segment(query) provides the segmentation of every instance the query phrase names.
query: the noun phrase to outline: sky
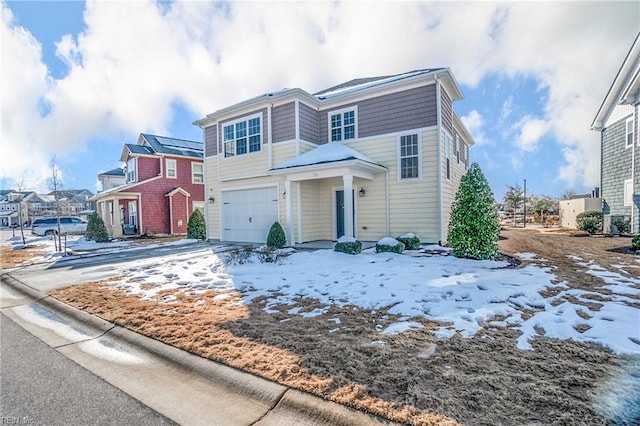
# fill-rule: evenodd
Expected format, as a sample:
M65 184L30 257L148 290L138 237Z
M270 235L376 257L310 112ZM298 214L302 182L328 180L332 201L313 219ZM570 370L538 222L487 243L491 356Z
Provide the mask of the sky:
M499 202L510 185L527 186L527 193L559 197L567 190L588 194L599 185L600 165L599 133L589 128L640 27L640 2L401 2L368 1L256 2L154 1L2 1L0 91L1 108L0 189L25 188L47 193L54 163L59 169L64 189L97 189L97 173L117 167L124 143L135 143L140 132L193 140L203 140L202 130L191 123L221 108L276 89L298 87L312 93L355 78L394 74L424 68L447 67L453 72L465 98L453 104L476 142L470 151L471 161L479 164Z

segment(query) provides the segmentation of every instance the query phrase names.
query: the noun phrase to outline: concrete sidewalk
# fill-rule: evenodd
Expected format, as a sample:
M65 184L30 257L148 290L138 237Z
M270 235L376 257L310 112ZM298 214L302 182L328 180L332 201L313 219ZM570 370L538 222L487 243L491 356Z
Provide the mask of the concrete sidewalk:
M60 302L20 282L7 272L0 277L0 311L15 322L51 347L159 413L182 425L351 425L396 424L387 420L345 407L200 357L138 334Z

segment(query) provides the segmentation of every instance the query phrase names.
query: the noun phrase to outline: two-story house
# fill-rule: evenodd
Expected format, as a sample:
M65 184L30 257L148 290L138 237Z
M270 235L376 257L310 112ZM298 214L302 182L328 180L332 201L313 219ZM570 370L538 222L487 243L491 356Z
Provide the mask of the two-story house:
M195 208L204 209L203 142L184 140L141 133L136 144L125 144L120 160L126 165L124 169L125 184L104 190L90 199L96 203L96 211L104 221L110 236L115 237L134 234L187 234L188 219Z
M125 184L126 182L125 172L123 167L119 167L98 174L98 179L101 188L99 192L105 191Z
M605 232L609 231L613 218L617 217L630 221L632 233L640 232L640 139L638 135L638 128L640 97L640 34L639 32L601 105L591 126L593 130L599 131L601 136L601 194L603 205Z
M462 93L451 71L447 67L414 71L396 75L356 79L313 94L297 88L268 93L219 110L193 123L204 129L205 153L207 238L225 241L264 242L271 226L276 220L283 224L289 244L321 240L335 240L346 234L367 242L411 232L426 242L445 242L452 203L461 179L469 165L469 148L474 142L453 107L453 102L462 98Z

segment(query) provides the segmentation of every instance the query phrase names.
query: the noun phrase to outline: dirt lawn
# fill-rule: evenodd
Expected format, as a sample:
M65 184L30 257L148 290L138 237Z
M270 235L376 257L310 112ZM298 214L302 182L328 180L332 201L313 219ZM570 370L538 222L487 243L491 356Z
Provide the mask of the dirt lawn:
M600 346L540 337L532 341L533 351L524 351L515 347L519 332L512 328L487 327L472 338L437 339L431 333L439 324L419 319L426 327L394 335L381 335L375 328L393 323L397 318L387 312L363 310L354 306L330 307L327 313L316 317L289 314L289 305L274 313L264 312L265 299L258 299L248 306L225 299L217 299L214 292L207 298L178 294L176 303L163 303L162 295L150 302L115 288L113 283L101 282L70 287L52 292L52 296L117 324L205 357L305 391L403 423L426 425L507 425L540 424L595 425L601 424L634 425L633 412L640 413L640 400L630 406L631 415L622 416L612 407L611 400L616 398L616 378L628 376L629 366L640 375L640 361L635 358L621 357ZM501 233L500 250L507 255L535 252L536 258L522 261L550 267L559 281L566 281L569 287L601 293L604 301L608 294L603 280L586 272L590 259L610 270L631 276L640 276L638 256L630 251L630 238L609 238L573 237L567 234L526 230L506 230ZM302 311L320 307L318 300L301 298ZM340 317L343 332L333 333L328 318ZM585 306L585 315L601 306L597 297Z

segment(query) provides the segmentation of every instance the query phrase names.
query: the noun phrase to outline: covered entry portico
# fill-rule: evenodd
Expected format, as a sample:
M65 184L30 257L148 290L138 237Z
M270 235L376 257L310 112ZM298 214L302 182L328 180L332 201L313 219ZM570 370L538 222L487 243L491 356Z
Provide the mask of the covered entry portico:
M326 228L326 214L333 214L334 231L329 235L325 229L317 235L323 236L337 239L344 235L356 238L355 222L357 219L354 201L362 187L358 182L374 180L377 174L387 173L387 168L381 165L352 149L337 142L330 142L273 168L270 173L274 175L284 175L286 179L284 183L284 196L285 200L287 237L289 245L304 242L310 239L304 237L304 226L313 226L313 221L321 223ZM332 205L333 213L329 213L326 205L315 209L308 204L315 198L320 199L322 203ZM311 190L312 181L317 181L316 191ZM343 226L335 227L337 221L342 221ZM297 223L297 230L293 227ZM338 204L342 201L343 207ZM341 215L335 214L340 211Z

